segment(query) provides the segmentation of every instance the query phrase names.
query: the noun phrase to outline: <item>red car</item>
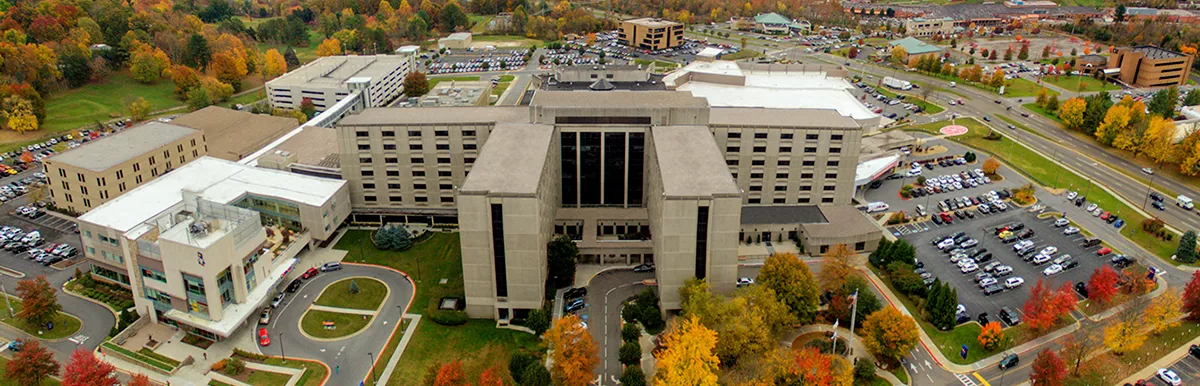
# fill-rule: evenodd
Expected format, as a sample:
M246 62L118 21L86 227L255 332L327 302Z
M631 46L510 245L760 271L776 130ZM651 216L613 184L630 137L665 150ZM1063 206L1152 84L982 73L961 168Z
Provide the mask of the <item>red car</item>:
M320 273L320 271L316 268L311 268L305 272L302 276L303 279L308 279L313 277Z
M269 346L271 342L269 335L266 328L258 328L258 334L259 344L264 347Z
M948 224L952 223L954 218L946 212L942 212L940 214L941 219Z
M1103 256L1108 254L1112 252L1111 248L1106 247L1102 247L1096 252L1098 256Z

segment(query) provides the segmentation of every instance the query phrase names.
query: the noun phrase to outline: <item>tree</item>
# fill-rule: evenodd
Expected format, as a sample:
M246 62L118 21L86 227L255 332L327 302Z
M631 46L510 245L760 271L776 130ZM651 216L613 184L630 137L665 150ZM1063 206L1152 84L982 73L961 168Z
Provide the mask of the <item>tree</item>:
M619 362L626 366L632 366L640 364L642 356L641 346L635 342L626 342L619 348Z
M701 324L697 317L679 318L661 339L662 348L656 365L655 384L667 386L717 386L719 360L713 351L717 343L717 334Z
M213 55L212 61L210 67L215 78L223 83L229 84L233 86L235 90L240 89L241 81L248 73L249 71L246 59L241 55L230 52L219 52Z
M767 352L777 346L778 339L784 331L796 323L796 319L787 306L777 299L773 290L761 285L752 286L738 291L734 298L729 299L713 294L705 280L692 278L680 290L682 317L695 317L706 327L713 330L720 336L714 351L722 363L733 364L738 362L741 357L752 356Z
M213 99L209 92L204 87L195 87L187 93L187 101L189 108L193 111L198 110L211 105L214 103Z
M1115 320L1104 329L1104 345L1115 353L1119 355L1138 348L1143 344L1146 338L1143 332L1145 324L1135 318L1133 319L1121 318L1125 320Z
M1059 118L1062 119L1064 127L1068 129L1079 130L1084 122L1084 114L1087 104L1083 99L1077 98L1071 98L1062 104L1059 114Z
M27 279L19 281L17 285L17 292L22 301L23 306L16 316L22 319L30 326L44 326L53 319L62 308L57 302L55 289L44 276L39 276L34 279Z
M808 266L794 254L788 253L777 253L768 257L760 271L757 282L773 291L780 301L787 305L800 323L810 323L815 317L819 302L817 290L818 286Z
M1046 101L1045 106L1045 110L1050 111L1048 112L1053 112L1059 109L1060 105L1058 98L1056 96L1050 95Z
M449 0L442 8L440 14L441 29L448 31L455 31L461 28L465 28L469 27L469 18L456 0Z
M1049 45L1044 45L1043 48L1041 58L1045 59L1049 57L1051 50L1052 47Z
M893 63L902 64L908 56L908 52L904 47L900 46L896 46L891 50L890 55L890 59Z
M935 281L925 303L925 309L931 323L940 330L947 331L953 328L957 322L957 306L958 302L957 289L944 282L935 279Z
M1193 230L1188 230L1180 237L1180 241L1175 256L1176 260L1185 263L1193 263L1196 259L1196 250L1197 246L1196 239L1197 233Z
M348 291L349 293L353 294L357 294L360 292L360 288L357 284L355 280L352 279L349 286Z
M287 72L288 66L286 60L283 55L279 53L276 49L270 49L265 54L263 70L263 76L267 78L273 78L283 74L283 73Z
M1066 375L1067 371L1066 366L1062 358L1048 348L1044 348L1038 355L1032 365L1032 371L1029 378L1031 382L1040 386L1061 386Z
M1179 93L1177 86L1172 86L1164 90L1161 90L1154 94L1150 102L1149 107L1150 113L1158 115L1167 118L1173 118L1175 114L1175 108Z
M504 386L504 382L500 375L499 376L494 368L488 368L481 373L479 382L477 386ZM381 4L388 4L384 0Z
M1007 48L1004 54L1004 60L1009 61L1011 61L1013 57L1013 51L1011 47L1010 47L1008 48Z
M1100 268L1095 269L1088 282L1087 287L1089 299L1102 304L1108 303L1117 291L1118 274L1106 264Z
M518 385L525 384L523 376L526 369L531 366L542 367L537 356L527 351L521 350L515 352L510 356L508 364L509 372Z
M1090 354L1100 343L1090 326L1082 326L1081 329L1065 337L1062 343L1062 348L1060 352L1063 358L1071 368L1072 374L1078 376L1080 367L1088 358Z
M284 52L284 58L288 68L299 66L300 64L294 48L290 47Z
M1160 334L1164 331L1180 324L1179 320L1182 315L1181 307L1181 298L1177 292L1169 290L1157 297L1155 297L1145 309L1143 316L1145 321L1151 328L1151 332L1156 335Z
M62 382L62 386L120 386L115 366L106 362L98 360L93 352L81 348L76 350L71 354L70 361L65 367Z
M646 384L644 372L640 366L627 366L619 379L620 384L626 386L645 386Z
M1020 49L1019 53L1017 57L1020 60L1027 60L1029 56L1029 49L1028 45L1024 44L1023 44Z
M867 316L862 328L861 334L864 346L874 354L893 360L898 360L906 355L916 344L919 338L916 323L911 317L902 314L893 307L888 306Z
M535 334L540 336L543 333L550 327L550 318L547 312L541 309L535 309L531 311L526 319L526 326L533 330Z
M189 91L201 85L201 80L198 72L190 67L181 65L171 66L170 73L172 81L175 85L175 95L182 97L186 97Z
M1035 100L1036 105L1040 107L1044 107L1048 96L1047 91L1044 87L1040 88L1036 96L1036 102Z
M418 97L424 95L429 92L430 86L425 74L419 71L410 71L403 80L402 86L404 95L408 97Z
M1124 21L1127 10L1125 4L1118 4L1114 10L1114 19L1118 24Z
M1056 325L1059 319L1074 306L1076 299L1070 288L1070 284L1065 282L1059 290L1054 290L1044 283L1044 279L1039 279L1031 290L1030 295L1023 308L1027 324L1035 331L1044 331Z
M317 50L317 55L322 57L326 56L341 55L342 53L342 46L341 42L336 39L332 38L326 38L318 45Z
M853 383L854 375L854 368L846 359L839 355L822 353L815 347L804 347L795 352L791 372L801 382L790 382L785 384L824 385L843 385L848 386Z
M142 97L138 97L138 99L130 103L128 107L131 119L134 121L143 121L150 113L152 108L149 102Z
M30 385L41 385L43 379L59 374L60 366L54 359L53 355L38 340L22 339L23 346L21 350L15 353L7 365L7 378L19 384Z
M84 85L91 79L92 73L92 69L90 65L90 58L87 51L83 50L71 49L73 50L65 50L58 58L58 64L61 69L63 77L67 82L70 87L78 87Z
M1185 287L1183 294L1182 305L1181 310L1187 314L1187 319L1194 321L1200 320L1200 271L1195 271L1191 279Z
M143 83L152 83L158 80L170 66L170 60L164 52L160 49L139 42L135 44L135 49L131 52L130 65L130 70L134 79Z
M633 323L625 323L621 329L621 333L622 341L628 342L633 341L637 341L641 336L641 328L637 324Z
M1191 106L1200 105L1200 89L1191 89L1186 95L1182 103L1183 106Z
M553 325L543 336L548 346L553 352L551 356L552 361L551 374L555 384L563 386L586 386L593 379L594 368L600 361L598 350L588 330L584 328L578 316L570 315L556 320Z
M3 123L9 129L22 133L26 131L30 131L37 130L39 126L39 120L34 112L33 103L20 96L15 95L4 98L3 108L0 112L0 118L3 118Z
M553 385L550 372L540 363L533 363L524 370L521 377L523 381L522 386L551 386Z
M990 56L989 54L988 59L993 61L997 60L997 51L999 50L993 50L990 52Z
M463 368L463 363L458 360L452 360L441 365L438 369L434 383L434 386L467 386L469 383L466 378Z
M204 36L198 33L193 33L189 38L185 52L182 60L183 64L193 68L200 69L206 68L210 62L212 53L207 40Z
M993 157L985 160L982 166L982 170L984 174L994 176L1000 168L1001 166L1000 162Z
M851 250L844 244L838 244L831 247L823 256L823 262L820 274L817 278L819 287L822 292L827 291L832 291L841 288L845 283L847 278L858 274L857 270L853 267L849 260L852 256Z
M993 321L983 326L979 335L978 336L978 340L981 346L990 351L996 349L1004 341L1004 335L1000 323Z
M563 288L571 285L575 279L576 264L579 254L579 249L571 238L564 235L560 235L550 242L547 247L548 269L548 273L547 284L553 288Z
M131 380L127 386L152 386L152 385L148 376L144 374L133 374Z
M1000 70L996 70L998 71L994 72L988 82L988 85L992 87L998 88L1004 85L1005 80L1004 77L1004 72Z

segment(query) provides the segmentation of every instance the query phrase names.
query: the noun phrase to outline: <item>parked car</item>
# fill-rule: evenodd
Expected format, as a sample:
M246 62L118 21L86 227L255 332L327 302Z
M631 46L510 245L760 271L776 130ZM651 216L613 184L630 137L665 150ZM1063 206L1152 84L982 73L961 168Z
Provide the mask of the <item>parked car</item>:
M1023 278L1019 277L1013 277L1005 280L1004 284L1006 288L1011 289L1021 286L1024 282Z
M260 318L258 323L261 325L265 325L269 324L271 317L271 309L264 309L260 315Z
M1180 377L1172 370L1163 368L1158 370L1157 373L1158 378L1169 385L1173 386L1177 386L1182 385L1182 381Z
M1103 256L1108 254L1112 252L1113 251L1109 248L1107 247L1103 247L1098 250L1097 250L1096 254L1099 256Z
M302 281L299 277L290 282L286 289L286 292L293 293L294 293L300 289L302 285Z
M564 292L564 300L569 300L583 297L587 295L588 291L586 287L578 287L569 289Z
M271 342L269 334L264 326L258 329L258 339L260 346L264 347L269 346Z
M652 263L645 263L634 267L633 270L635 272L649 272L654 271L655 267Z
M737 287L742 287L751 285L755 282L753 278L747 277L742 277L737 280L736 286L737 284Z
M309 279L318 275L321 271L316 268L309 268L301 277L304 279Z
M1016 313L1008 307L1003 307L1000 312L999 316L1003 321L1011 326L1015 326L1021 324L1020 315Z
M18 352L22 350L24 345L24 341L22 340L13 340L7 345L7 349L10 350L14 352Z
M340 270L342 266L340 262L327 262L319 268L321 272L328 272Z
M271 306L272 308L276 308L280 305L281 305L284 300L286 296L286 292L280 291L271 302Z

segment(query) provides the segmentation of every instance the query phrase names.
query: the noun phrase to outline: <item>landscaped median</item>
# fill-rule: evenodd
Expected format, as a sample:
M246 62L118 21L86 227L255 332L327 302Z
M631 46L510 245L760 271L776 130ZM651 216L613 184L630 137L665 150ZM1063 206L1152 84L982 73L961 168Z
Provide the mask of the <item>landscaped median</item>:
M1169 258L1175 251L1177 244L1165 241L1143 230L1141 225L1147 218L1101 187L1087 188L1095 183L1069 170L1019 143L1012 143L1012 139L1002 135L995 139L984 139L992 130L974 119L957 119L954 124L966 126L969 130L966 134L948 137L948 139L991 154L1007 163L1015 170L1043 187L1069 188L1079 190L1088 188L1087 199L1111 212L1120 213L1126 224L1119 232L1125 237L1168 263L1177 264ZM897 127L901 130L925 132L934 135L939 135L941 128L949 124L948 120L921 125Z
M330 340L349 337L368 327L382 304L389 297L390 290L383 282L367 277L354 277L340 280L326 287L312 307L305 313L300 322L301 331L312 338Z
M900 93L894 92L883 87L877 87L876 91L890 98L897 98L898 95L903 95L906 97L901 101L911 103L921 108L923 113L928 114L936 114L945 111L945 108L939 105L923 100L917 95L909 93Z

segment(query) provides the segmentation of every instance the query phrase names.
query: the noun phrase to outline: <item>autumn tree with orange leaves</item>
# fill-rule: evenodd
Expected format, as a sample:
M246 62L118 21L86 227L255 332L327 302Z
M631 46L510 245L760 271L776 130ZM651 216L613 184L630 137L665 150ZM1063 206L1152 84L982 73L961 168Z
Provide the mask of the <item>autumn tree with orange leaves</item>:
M853 382L853 367L847 359L839 355L821 353L817 348L807 346L795 352L795 359L788 378L793 377L798 378L798 384L809 385L836 386L850 386ZM797 384L797 382L791 382L786 384Z
M1117 273L1107 265L1095 270L1088 281L1087 288L1087 298L1101 304L1105 304L1109 302L1114 294L1116 294L1118 278Z
M443 364L439 367L434 381L433 386L467 386L469 383L464 372L462 362L458 360L453 360Z
M657 357L655 380L654 384L664 386L718 386L719 360L715 353L717 334L700 323L699 319L694 317L676 319L661 339L662 348Z
M544 333L543 337L552 352L551 356L553 363L551 367L551 374L555 384L563 386L587 386L594 378L594 368L600 361L598 350L590 333L582 325L578 316L569 315L554 322L553 326Z
M1028 299L1023 308L1025 315L1026 322L1033 331L1045 331L1057 324L1058 320L1074 306L1076 299L1070 288L1070 283L1065 283L1058 290L1054 290L1040 278L1032 288Z
M996 349L1003 342L1004 336L1000 323L993 321L983 326L978 336L979 343L986 349L990 351Z

